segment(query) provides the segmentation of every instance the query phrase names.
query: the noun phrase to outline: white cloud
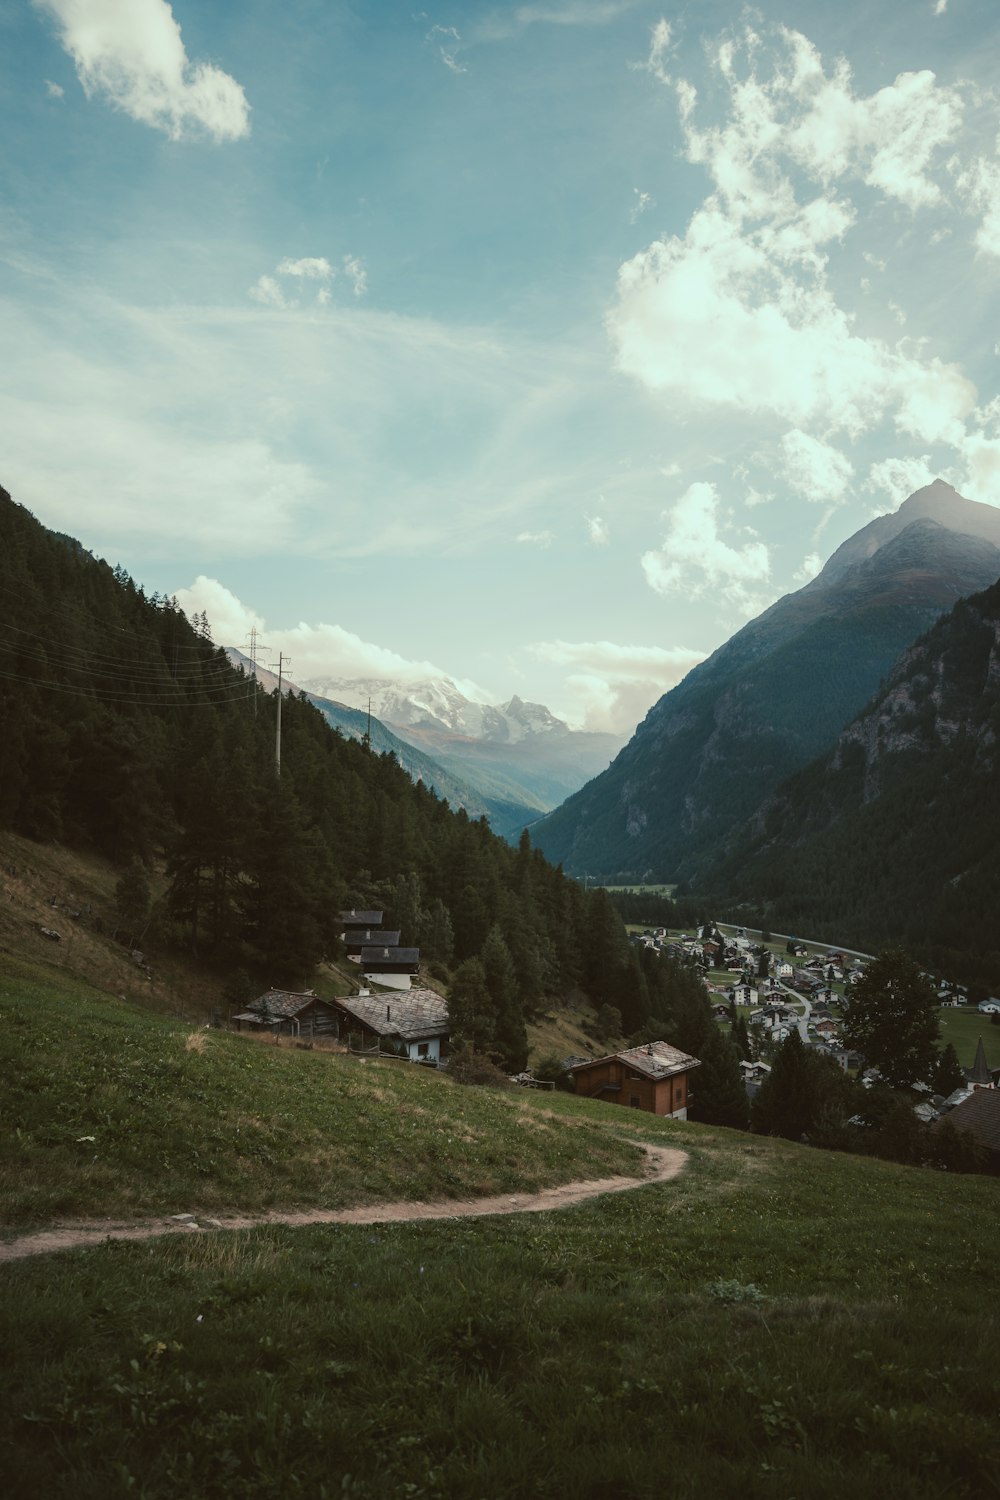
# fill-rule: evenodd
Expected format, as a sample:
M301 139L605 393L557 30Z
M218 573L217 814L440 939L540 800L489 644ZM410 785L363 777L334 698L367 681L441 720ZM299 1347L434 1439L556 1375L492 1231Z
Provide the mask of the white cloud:
M890 458L872 465L862 488L872 494L884 493L888 495L896 506L917 490L933 482L935 475L929 464L929 455L924 455L918 458Z
M357 257L350 255L344 255L343 260L344 272L352 282L354 294L357 298L363 296L367 290L367 272L361 260Z
M528 654L540 661L574 669L566 680L566 691L573 706L565 711L572 720L588 730L628 734L658 699L704 658L704 653L682 647L668 648L618 644L607 641L587 642L555 641L536 642L528 648Z
M673 45L673 37L671 25L665 18L661 18L652 28L650 36L650 48L647 60L643 66L663 83L668 84L672 81L666 67Z
M635 200L629 216L631 223L635 223L648 208L654 205L655 201L648 192L634 188L633 192Z
M815 48L801 35L781 29L770 47L752 31L717 46L713 59L729 104L723 123L701 131L696 124L697 95L691 86L677 85L687 158L709 172L715 188L691 217L685 234L659 239L620 267L617 300L606 318L619 368L650 388L690 408L720 408L777 419L787 426L860 436L888 418L925 441L956 441L975 400L975 390L956 367L929 357L921 344L893 345L859 331L851 312L838 304L827 272L830 250L852 230L857 209L833 191L837 179L861 179L915 210L941 197L929 169L962 120L957 91L939 87L931 74L899 75L894 84L865 99L856 97L846 64L838 64L829 77Z
M60 99L64 97L64 90L62 86L51 80L46 79L45 84L46 90L50 98Z
M549 547L555 538L555 534L550 529L539 532L522 531L515 537L516 543L533 545L544 548Z
M136 121L162 130L175 141L197 128L219 141L236 140L249 135L249 108L243 89L231 76L209 63L190 63L170 5L164 0L34 0L35 6L51 15L59 26L62 45L73 60L86 95L101 94Z
M998 138L997 148L998 158L977 157L965 169L955 160L952 164L955 175L956 190L968 213L981 216L981 221L975 235L975 243L980 251L1000 258L1000 138Z
M263 305L281 308L297 308L300 304L298 296L289 296L275 277L289 278L297 291L303 282L321 282L315 294L315 305L327 307L331 301L330 284L339 272L326 257L312 257L292 258L286 257L276 266L274 275L261 275L249 292L250 297ZM342 256L343 272L351 283L355 297L362 297L367 289L367 274L361 259L349 253Z
M263 305L284 308L288 306L284 293L278 283L271 277L267 275L261 275L256 283L249 290L249 296L255 301Z
M241 650L251 628L255 628L262 639L265 627L263 618L243 603L219 581L204 575L199 575L191 586L176 590L175 596L179 605L189 617L206 612L212 637L217 645L234 646Z
M812 502L832 501L839 502L845 498L854 471L851 463L843 454L824 442L796 429L785 434L781 442L782 467L786 480L803 497Z
M585 516L589 540L593 545L602 546L608 545L610 540L610 533L607 523L599 516Z
M312 690L320 692L322 681L366 679L411 684L433 680L452 683L476 702L495 702L492 694L472 681L455 678L430 661L407 658L394 651L368 641L339 625L324 623L313 625L303 622L282 629L267 622L216 579L200 574L191 586L175 590L178 602L188 615L206 612L215 644L241 648L251 627L255 627L276 660L279 651L292 659L290 676L300 685L317 684Z
M286 258L280 262L276 268L277 274L301 278L328 280L335 274L330 262L324 257L306 257L298 259Z
M424 40L433 42L437 45L441 60L450 71L460 74L468 72L467 67L458 61L457 53L462 41L460 34L454 26L433 25Z
M683 593L696 597L710 588L716 590L738 609L750 609L755 602L748 586L765 581L771 572L768 547L760 541L747 542L741 549L731 546L719 534L719 501L715 484L698 482L691 485L672 510L663 514L668 527L660 549L645 552L641 561L646 580L655 591L662 594Z
M940 16L946 13L948 4L948 0L935 0L934 11L934 16Z
M820 572L823 565L820 555L814 552L806 556L801 565L793 575L794 580L803 584L808 582Z

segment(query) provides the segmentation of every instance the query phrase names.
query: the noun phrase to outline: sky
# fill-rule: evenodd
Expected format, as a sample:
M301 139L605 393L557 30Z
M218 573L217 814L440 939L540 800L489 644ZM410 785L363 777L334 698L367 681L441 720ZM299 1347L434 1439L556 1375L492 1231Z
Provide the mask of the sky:
M970 498L1000 506L1000 8L994 0L672 5L635 0L434 1L427 11L385 0L240 0L0 0L0 483L39 518L208 620L219 643L242 645L255 625L265 666L284 652L296 681L451 677L479 701L540 701L577 726L627 734L662 693L770 602L804 584L843 539L938 475Z

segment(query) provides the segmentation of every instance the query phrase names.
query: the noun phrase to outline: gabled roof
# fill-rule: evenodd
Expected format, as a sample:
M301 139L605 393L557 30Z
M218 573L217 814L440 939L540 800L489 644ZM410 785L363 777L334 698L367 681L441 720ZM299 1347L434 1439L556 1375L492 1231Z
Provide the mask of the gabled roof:
M339 916L341 922L345 928L370 927L379 927L383 920L383 910L366 910L352 909L347 911L340 911Z
M383 930L367 928L359 929L357 933L348 932L345 939L348 946L357 945L367 946L394 947L399 944L400 930Z
M379 962L398 963L416 966L419 962L420 948L407 948L386 945L370 946L366 944L361 949L361 962L363 967L371 966L376 969Z
M380 1036L399 1036L405 1040L413 1041L426 1039L447 1033L449 1026L447 1003L440 995L430 989L413 989L382 995L354 995L338 999L337 1005Z
M977 1142L992 1152L1000 1154L1000 1092L995 1090L979 1089L941 1118L950 1120L958 1131L969 1131Z
M268 1019L275 1021L292 1018L316 1002L322 1005L328 1003L318 999L314 992L293 992L272 989L248 1004L244 1012L233 1019L258 1021Z
M700 1061L663 1041L656 1041L583 1063L576 1064L570 1071L575 1072L614 1060L618 1060L655 1081L686 1071L701 1065Z

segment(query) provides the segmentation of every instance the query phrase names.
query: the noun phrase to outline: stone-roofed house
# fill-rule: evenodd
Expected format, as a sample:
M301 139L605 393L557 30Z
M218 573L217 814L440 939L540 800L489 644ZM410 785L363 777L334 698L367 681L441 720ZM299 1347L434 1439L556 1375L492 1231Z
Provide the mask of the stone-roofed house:
M620 1104L677 1119L686 1120L688 1107L693 1100L689 1079L694 1069L701 1065L700 1061L663 1041L658 1041L632 1048L598 1059L576 1064L570 1070L578 1095Z
M446 1000L431 989L412 989L404 993L374 995L366 992L338 999L335 1003L343 1014L341 1023L342 1035L356 1034L365 1042L388 1041L402 1043L410 1060L440 1061L442 1042L448 1041L449 1021Z
M995 1174L1000 1174L1000 1092L995 1089L975 1089L969 1096L945 1114L930 1128L937 1129L948 1120L959 1133L967 1132L984 1152L986 1169Z
M238 1031L261 1031L304 1038L337 1038L340 1030L340 1015L335 1005L316 996L313 991L300 992L272 989L246 1005L243 1011L230 1019Z

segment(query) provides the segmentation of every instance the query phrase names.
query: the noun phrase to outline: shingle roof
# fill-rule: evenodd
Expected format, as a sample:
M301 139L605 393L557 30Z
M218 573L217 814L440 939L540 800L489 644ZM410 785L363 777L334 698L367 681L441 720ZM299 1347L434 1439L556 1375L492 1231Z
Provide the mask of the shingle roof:
M958 1131L969 1131L977 1142L992 1152L1000 1154L1000 1092L994 1089L979 1089L941 1118L950 1120Z
M594 1065L594 1062L605 1062L617 1059L654 1080L659 1080L701 1065L700 1060L673 1047L663 1040L627 1049L590 1062L577 1064L571 1071Z
M434 991L427 989L412 989L389 994L365 996L355 995L339 999L338 1005L379 1035L397 1035L406 1040L418 1040L440 1035L448 1030L449 1021L446 1000Z
M292 1018L319 998L312 992L291 992L280 990L270 990L247 1005L246 1010L234 1019L260 1020L266 1018L276 1020Z
M420 951L417 947L409 948L385 945L377 946L370 946L366 944L361 949L361 962L363 967L368 966L376 967L379 961L391 963L403 963L416 966L419 962Z
M369 929L362 929L356 934L349 932L345 935L348 947L360 945L364 946L395 947L399 945L400 931Z
M384 915L383 910L364 910L352 909L345 911L340 911L339 916L341 922L346 928L359 927L376 927L381 925Z

